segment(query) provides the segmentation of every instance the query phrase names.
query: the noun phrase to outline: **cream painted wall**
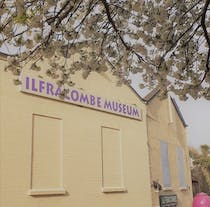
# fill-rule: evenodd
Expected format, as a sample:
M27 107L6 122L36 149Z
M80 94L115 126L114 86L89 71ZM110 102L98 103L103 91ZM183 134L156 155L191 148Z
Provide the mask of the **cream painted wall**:
M4 61L0 61L0 66L0 173L0 206L3 207L65 207L90 207L97 206L104 207L151 206L151 195L148 151L147 144L146 111L146 107L132 91L125 86L121 87L116 87L113 78L106 74L100 74L94 73L85 81L78 76L74 78L77 82L76 87L81 88L87 92L123 102L131 104L135 104L142 109L143 120L139 121L132 119L82 107L62 102L27 94L20 92L19 86L15 86L12 80L13 76L9 73L3 72ZM49 117L53 117L62 120L62 133L60 138L61 148L61 162L60 166L49 157L49 164L60 167L61 185L67 192L63 195L42 195L32 196L27 194L31 187L32 167L31 159L33 160L31 151L33 144L32 134L33 127L32 118L33 114L43 115ZM101 127L104 126L119 129L121 133L122 151L122 166L125 192L107 193L102 192L102 168L101 145Z
M189 163L189 159L188 150L186 142L186 130L181 121L177 113L173 104L170 99L159 100L158 98L155 98L148 104L147 111L148 137L149 141L150 162L151 180L158 181L162 186L164 190L157 192L152 188L152 206L159 206L159 195L165 195L176 194L178 199L178 207L192 207L192 194L191 177ZM160 140L167 142L168 144L168 155L170 172L171 184L171 189L164 189L163 182L163 176L161 158ZM183 149L184 159L184 174L187 187L186 189L182 190L179 186L178 166L177 159L177 150L178 145Z

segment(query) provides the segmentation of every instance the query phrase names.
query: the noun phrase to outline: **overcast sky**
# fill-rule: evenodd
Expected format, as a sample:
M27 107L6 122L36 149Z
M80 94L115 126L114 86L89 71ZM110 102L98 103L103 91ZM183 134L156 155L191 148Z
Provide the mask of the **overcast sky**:
M194 100L191 98L185 102L180 101L176 99L177 102L183 115L185 120L188 125L188 130L187 128L188 134L188 145L193 146L197 148L199 148L199 146L203 144L207 144L210 145L210 101L204 100L205 99Z

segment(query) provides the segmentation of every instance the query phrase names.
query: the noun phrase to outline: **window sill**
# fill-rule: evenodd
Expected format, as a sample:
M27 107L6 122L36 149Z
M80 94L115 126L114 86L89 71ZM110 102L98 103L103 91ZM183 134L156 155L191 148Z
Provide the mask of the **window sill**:
M57 188L53 189L31 189L28 191L28 195L32 196L47 195L64 195L66 194L66 190L62 188Z
M163 187L163 189L161 190L166 191L172 191L172 187Z
M103 189L102 187L102 192L104 193L108 193L123 192L127 192L126 188L124 187L104 187Z
M187 191L189 189L186 187L180 187L179 190L182 191Z
M169 122L168 124L169 126L173 126L174 124L174 122Z

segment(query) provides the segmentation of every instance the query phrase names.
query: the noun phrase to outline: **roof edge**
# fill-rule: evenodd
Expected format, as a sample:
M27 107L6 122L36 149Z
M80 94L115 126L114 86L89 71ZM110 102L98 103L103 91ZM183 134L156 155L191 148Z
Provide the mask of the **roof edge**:
M185 128L189 126L187 125L185 120L178 105L175 99L170 96L170 98L172 102L179 117L182 123ZM156 89L152 90L145 98L144 96L144 100L147 102L145 103L148 103L154 99L160 91L160 89Z
M180 109L177 103L176 104L176 100L170 96L170 98L172 102L179 117L182 123L185 128L188 127L188 126L185 121Z
M133 91L135 95L145 104L148 102L141 96L140 97L139 93L130 85L127 86L132 90L132 93Z
M145 96L144 99L145 100L147 104L155 98L160 91L160 89L156 88L154 89Z
M0 53L0 59L5 60L6 60L8 56L9 56L11 55L1 52Z

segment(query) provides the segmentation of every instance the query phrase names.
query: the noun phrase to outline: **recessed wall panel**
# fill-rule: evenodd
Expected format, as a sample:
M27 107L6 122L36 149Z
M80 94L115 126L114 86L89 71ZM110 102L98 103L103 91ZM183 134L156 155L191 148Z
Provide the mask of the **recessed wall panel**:
M171 184L170 169L168 155L168 143L164 142L165 141L160 141L161 156L162 166L162 172L163 180L163 184L165 188L171 187Z
M54 189L62 187L62 162L61 158L62 140L62 120L57 118L45 116L34 114L33 117L32 153L32 160L31 183L31 189Z
M122 158L121 145L121 141L120 130L106 127L102 127L102 164L103 178L103 182L102 184L104 189L107 189L111 191L117 191L123 188L123 184L122 165Z

